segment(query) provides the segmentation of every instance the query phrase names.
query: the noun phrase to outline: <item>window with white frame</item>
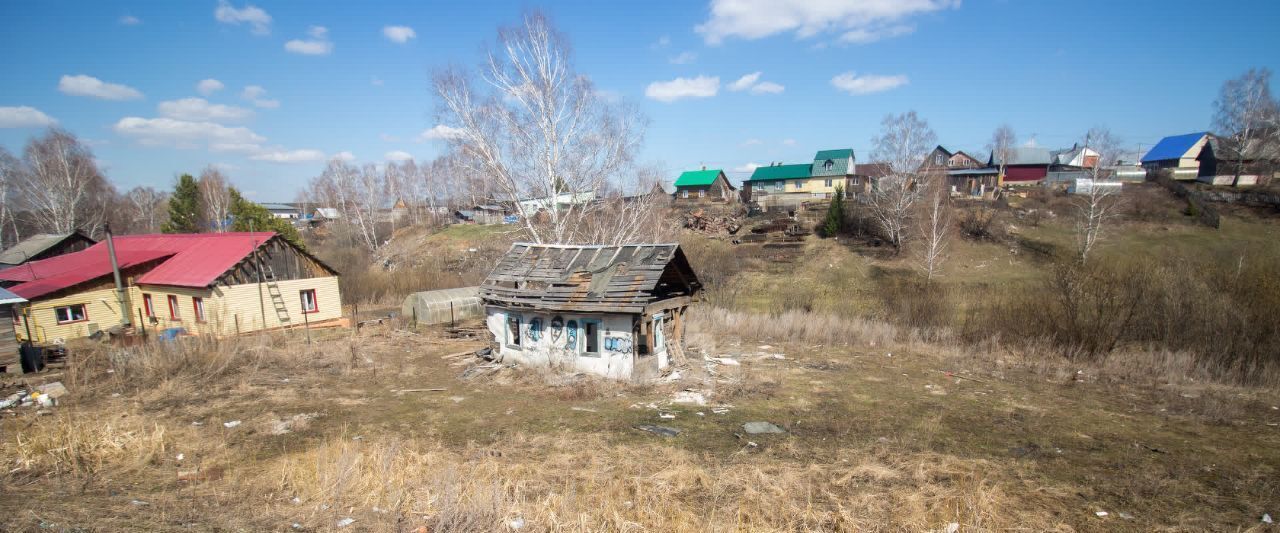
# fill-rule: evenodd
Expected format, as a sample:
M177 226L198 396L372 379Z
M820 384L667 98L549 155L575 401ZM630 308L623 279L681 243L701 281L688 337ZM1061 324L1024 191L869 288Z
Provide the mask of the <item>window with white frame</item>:
M706 190L699 190L698 193L698 197L701 198L705 197Z
M832 178L826 178L824 183L825 187L829 187L828 188L832 187L833 183L833 182Z
M192 297L193 307L196 322L205 322L205 311L203 302L203 298L199 297Z
M943 165L944 158L942 154L937 154L935 157L935 165L939 166Z
M685 199L689 198L689 191L687 190L683 190L682 193L682 198L686 198Z
M318 302L315 289L300 290L300 298L302 310L304 314L309 314L318 312Z
M793 188L798 190L803 188L803 182L799 180L795 180L793 183Z
M58 324L62 324L87 321L87 312L84 304L78 304L67 306L57 307L54 309Z

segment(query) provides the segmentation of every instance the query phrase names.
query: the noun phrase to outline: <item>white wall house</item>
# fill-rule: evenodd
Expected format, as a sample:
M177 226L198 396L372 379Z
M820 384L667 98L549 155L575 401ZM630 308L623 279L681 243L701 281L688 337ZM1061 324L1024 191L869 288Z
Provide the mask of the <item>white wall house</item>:
M642 380L659 376L670 366L673 354L679 354L685 310L701 286L677 244L649 244L614 246L546 245L515 243L479 289L486 308L486 324L494 339L496 354L503 360L527 366L540 366L567 372L584 372L615 379Z

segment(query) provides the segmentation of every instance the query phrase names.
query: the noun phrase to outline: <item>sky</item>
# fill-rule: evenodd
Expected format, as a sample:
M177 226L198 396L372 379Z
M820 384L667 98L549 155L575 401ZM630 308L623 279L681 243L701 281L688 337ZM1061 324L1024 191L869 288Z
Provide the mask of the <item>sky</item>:
M1280 32L1254 30L1280 23L1280 1L1254 0L1211 3L1171 0L1156 2L1005 0L730 0L503 2L492 1L304 2L260 0L89 2L6 0L0 7L0 145L18 155L28 139L56 123L89 144L105 174L122 190L138 185L170 188L176 176L217 164L250 199L287 202L335 156L361 164L408 158L429 162L446 148L432 131L440 122L430 84L431 72L449 65L477 68L499 27L515 24L528 9L541 9L570 40L575 68L603 91L638 106L650 121L638 160L665 168L673 180L682 169L723 168L736 183L756 164L809 161L819 149L850 148L865 162L883 116L914 110L932 126L944 147L982 153L993 129L1006 122L1025 141L1052 148L1069 146L1093 126L1107 126L1133 150L1148 148L1163 136L1210 129L1213 100L1222 82L1256 66L1280 71Z

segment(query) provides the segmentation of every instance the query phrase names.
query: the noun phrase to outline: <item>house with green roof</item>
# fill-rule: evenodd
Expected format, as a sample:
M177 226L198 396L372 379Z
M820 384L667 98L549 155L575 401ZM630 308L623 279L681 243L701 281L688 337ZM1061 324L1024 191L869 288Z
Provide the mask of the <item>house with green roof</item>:
M757 168L745 185L749 187L751 200L763 205L793 205L801 202L829 198L834 194L837 185L848 191L856 193L862 190L861 178L855 175L855 155L851 148L817 151L811 164L787 164L777 163Z
M718 202L731 203L737 201L737 190L728 180L723 171L719 169L708 169L704 167L700 170L685 171L675 180L674 202Z

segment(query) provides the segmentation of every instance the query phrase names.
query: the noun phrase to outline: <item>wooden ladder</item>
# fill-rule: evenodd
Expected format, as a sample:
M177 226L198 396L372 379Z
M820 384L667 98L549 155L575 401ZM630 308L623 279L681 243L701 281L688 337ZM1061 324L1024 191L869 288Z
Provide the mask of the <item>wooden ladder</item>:
M282 326L291 324L291 318L279 287L277 283L277 278L271 265L266 265L264 269L264 277L278 320Z

